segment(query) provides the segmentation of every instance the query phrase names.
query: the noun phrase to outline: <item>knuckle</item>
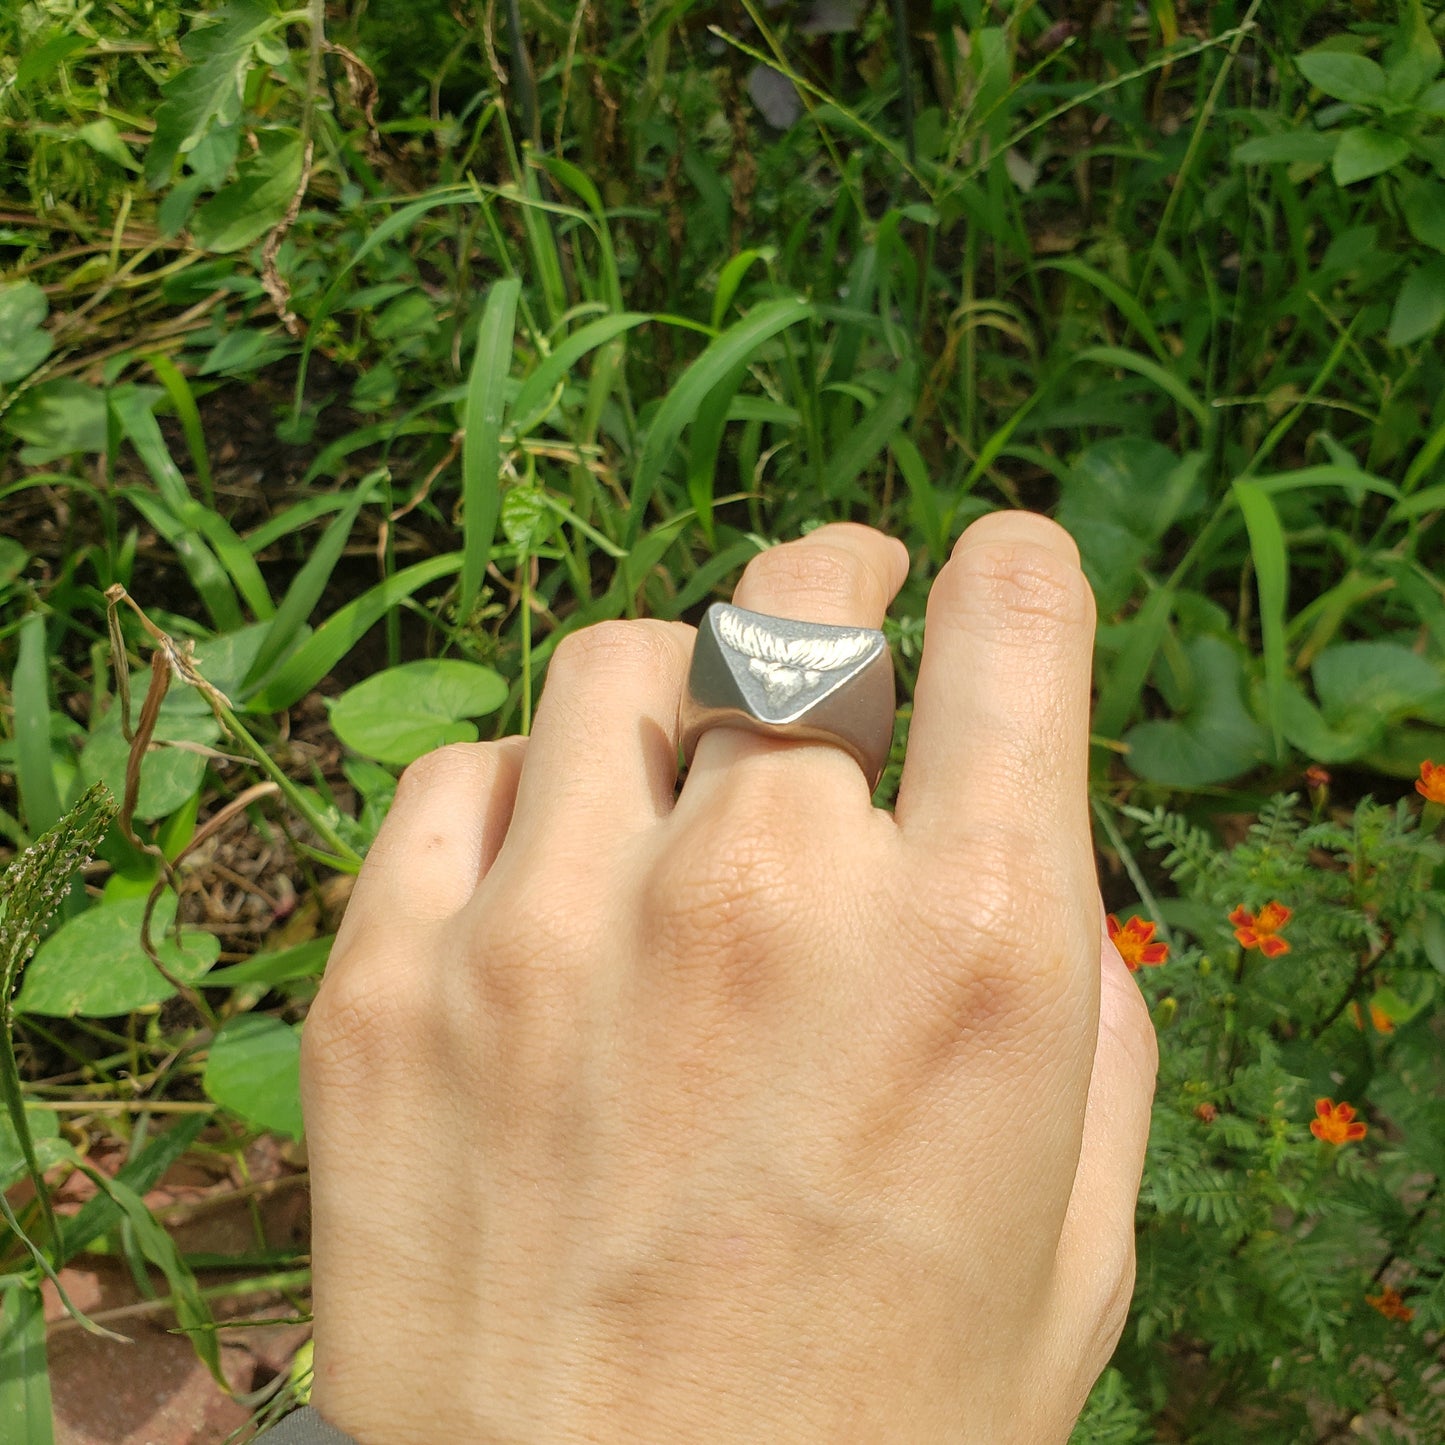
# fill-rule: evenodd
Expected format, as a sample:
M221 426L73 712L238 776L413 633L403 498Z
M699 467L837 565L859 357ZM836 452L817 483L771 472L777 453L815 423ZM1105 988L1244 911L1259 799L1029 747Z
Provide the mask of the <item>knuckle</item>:
M301 1041L301 1068L310 1088L323 1096L386 1083L404 1075L414 1057L415 1041L426 1033L427 999L405 970L371 968L354 961L342 970L330 965L306 1018Z
M1013 627L1021 620L1051 629L1092 627L1095 609L1092 591L1082 571L1054 548L1040 541L1012 537L993 541L981 541L956 551L942 572L932 598L955 613L995 620L997 625Z
M808 612L820 611L827 616L880 613L888 604L885 585L874 569L852 548L824 540L811 538L775 546L755 556L747 566L747 594L766 596L769 605L786 613L800 606Z
M676 667L680 653L681 639L674 625L649 619L601 621L567 634L557 645L549 665L549 678L555 674L583 676L597 671L605 675Z
M513 880L500 892L490 891L478 912L470 943L467 976L483 1016L513 1019L544 1016L562 1006L575 988L578 975L588 961L596 958L605 929L598 909L562 888L547 889L542 883Z
M450 791L458 787L474 790L478 784L485 786L498 774L522 739L507 739L498 742L454 743L445 745L421 756L405 768L398 782L396 798L435 791Z

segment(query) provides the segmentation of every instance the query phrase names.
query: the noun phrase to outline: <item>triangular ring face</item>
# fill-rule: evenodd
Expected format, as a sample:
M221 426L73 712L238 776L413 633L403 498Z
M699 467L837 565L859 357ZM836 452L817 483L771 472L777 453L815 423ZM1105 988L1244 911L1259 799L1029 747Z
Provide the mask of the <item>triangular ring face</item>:
M880 631L799 622L760 614L726 604L711 606L699 631L694 666L693 691L712 706L739 707L762 722L777 725L797 722L823 702L883 660L891 667L884 636Z

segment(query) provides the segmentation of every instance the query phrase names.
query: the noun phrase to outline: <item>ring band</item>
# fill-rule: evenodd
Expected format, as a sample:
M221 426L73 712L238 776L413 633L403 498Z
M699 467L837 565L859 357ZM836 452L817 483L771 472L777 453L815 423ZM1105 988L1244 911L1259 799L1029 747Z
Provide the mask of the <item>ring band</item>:
M684 758L691 763L699 736L713 726L735 726L770 737L829 742L848 752L860 765L872 791L881 777L891 748L895 709L895 682L892 656L882 631L800 622L719 603L710 606L698 630L688 681L679 710Z

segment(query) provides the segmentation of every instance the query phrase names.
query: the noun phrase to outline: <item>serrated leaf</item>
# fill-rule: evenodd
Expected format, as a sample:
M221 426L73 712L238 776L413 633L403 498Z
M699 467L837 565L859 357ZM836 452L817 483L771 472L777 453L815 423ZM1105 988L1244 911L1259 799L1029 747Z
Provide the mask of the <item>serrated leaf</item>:
M190 222L191 239L203 250L222 254L244 249L276 226L283 219L300 184L303 167L303 149L300 138L288 132L272 131L260 135L258 152L241 162L236 180L221 189L196 211Z
M1384 71L1378 63L1366 57L1346 52L1315 49L1299 55L1296 60L1299 70L1311 84L1331 97L1353 104L1367 106L1380 104L1388 93L1388 82Z
M53 346L52 338L43 325L48 313L48 300L40 286L30 280L0 287L0 386L11 384L26 377L47 358Z
M502 532L511 546L529 553L543 542L554 526L554 516L546 504L542 488L528 486L516 486L508 489L502 500L500 515Z
M204 1076L205 1091L215 1102L239 1115L257 1128L300 1138L303 1132L299 1082L300 1028L265 1015L247 1014L228 1020L212 1043Z
M1409 146L1403 137L1370 127L1356 127L1340 132L1332 162L1332 174L1337 184L1346 186L1388 171L1409 156Z
M188 64L162 86L163 99L155 112L155 129L146 157L146 179L154 190L166 181L177 157L195 148L212 125L232 125L240 118L246 74L259 50L271 64L285 58L270 41L281 22L274 12L257 0L234 0L212 16L210 24L193 26L180 48Z
M1416 269L1406 278L1396 299L1386 339L1391 346L1404 346L1432 335L1445 319L1445 257L1435 259Z
M446 743L475 741L479 732L468 719L493 712L505 702L509 688L504 678L489 669L453 659L427 659L390 668L349 689L333 704L330 721L339 739L354 751L383 762L403 765Z
M140 929L146 900L135 898L93 907L69 920L40 945L24 974L16 1005L17 1012L64 1017L112 1017L169 999L176 991L153 965L141 946ZM152 923L152 939L167 971L187 984L199 980L219 957L219 943L212 934L189 929L179 947L167 930L176 909L173 896L158 904Z

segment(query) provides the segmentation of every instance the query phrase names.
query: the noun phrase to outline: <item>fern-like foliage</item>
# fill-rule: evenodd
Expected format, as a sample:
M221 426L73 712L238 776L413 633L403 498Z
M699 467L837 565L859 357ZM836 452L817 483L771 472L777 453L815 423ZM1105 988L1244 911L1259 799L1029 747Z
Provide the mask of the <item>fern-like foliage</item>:
M1287 1445L1350 1437L1352 1419L1379 1421L1378 1439L1445 1440L1445 1403L1434 1362L1445 1312L1445 1057L1438 1044L1445 1011L1445 845L1421 827L1418 806L1365 799L1348 814L1312 818L1293 794L1271 798L1235 845L1227 848L1200 822L1161 810L1120 809L1179 891L1158 904L1173 939L1168 962L1137 974L1159 1028L1161 1065L1138 1218L1138 1274L1132 1317L1101 1400L1133 1404L1166 1439L1213 1445L1242 1441ZM1368 1129L1363 1139L1333 1145L1310 1132L1319 1100L1348 1103ZM1241 912L1256 917L1271 903L1290 910L1270 954L1240 941Z

